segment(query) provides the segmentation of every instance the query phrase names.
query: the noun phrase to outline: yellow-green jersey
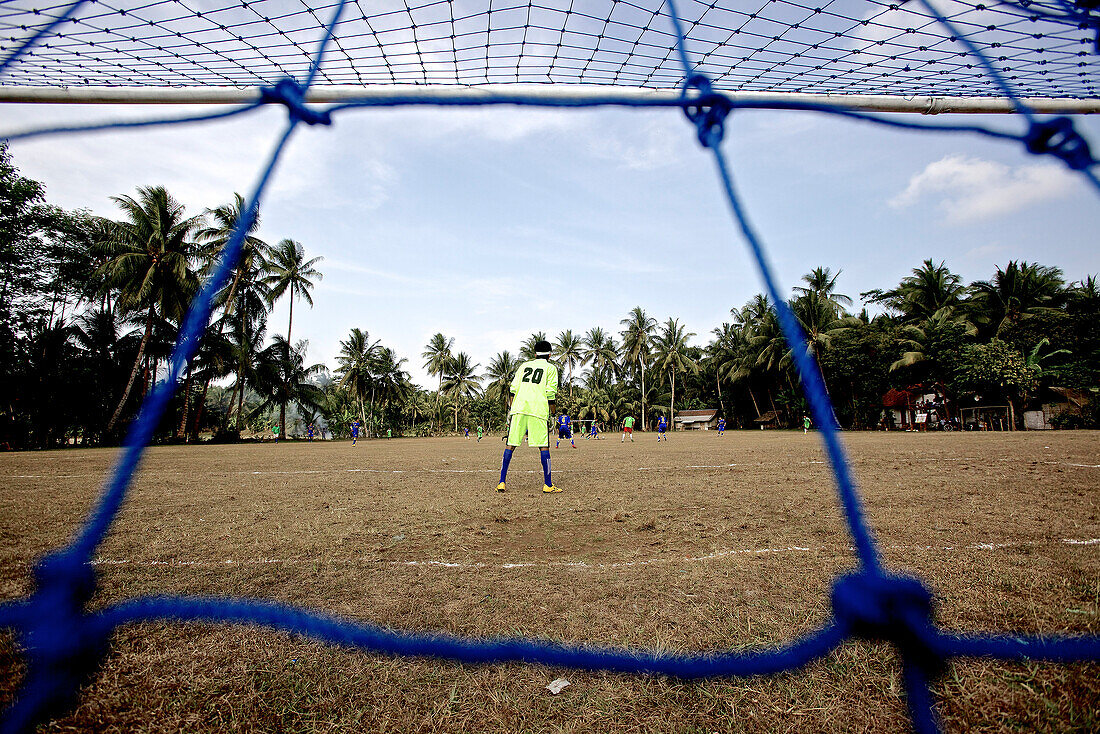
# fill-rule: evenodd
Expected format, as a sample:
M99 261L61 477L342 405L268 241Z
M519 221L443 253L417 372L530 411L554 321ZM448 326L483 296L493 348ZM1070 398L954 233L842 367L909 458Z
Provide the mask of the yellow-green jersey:
M557 368L546 359L535 359L524 362L517 370L510 387L513 397L510 414L521 414L545 419L549 417L549 401L555 400L559 382Z

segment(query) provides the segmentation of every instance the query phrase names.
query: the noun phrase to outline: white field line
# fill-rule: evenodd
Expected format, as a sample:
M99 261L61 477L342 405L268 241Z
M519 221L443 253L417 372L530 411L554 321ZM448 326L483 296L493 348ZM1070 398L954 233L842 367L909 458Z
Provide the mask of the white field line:
M637 567L680 562L701 562L741 555L754 556L788 553L803 553L844 550L854 552L855 547L805 546L785 546L787 547L726 549L702 555L606 563L590 563L579 561L514 562L493 563L431 560L387 561L381 562L392 566L433 567L463 569L486 569L553 568L602 570ZM220 567L266 565L307 565L321 562L333 564L358 565L376 564L381 561L363 558L343 559L326 558L316 559L283 559L275 558L204 560L139 560L98 558L91 561L92 566L185 567ZM1059 543L1078 546L1100 545L1100 538L1088 539L1063 539L1059 541L1013 541L945 546L921 545L887 545L883 549L910 551L922 550L948 552L975 550L995 550L1014 547L1055 545Z
M432 469L424 468L402 469L364 468L339 468L333 469L298 470L265 470L261 471L237 470L222 472L207 472L205 476L212 476L218 474L259 476L336 474L355 473L378 474L465 474L498 474L499 468L484 468L470 469L454 468ZM595 474L625 472L676 471L722 469L736 467L765 467L770 465L762 463L749 464L729 463L730 464L653 467L645 466L633 468L592 468L581 470L556 467L553 472L560 474ZM99 478L104 476L100 473L54 475L40 474L0 475L1 479L44 479ZM983 461L980 457L954 457L950 458L918 457L904 460L908 462L919 461L938 462ZM1088 464L1045 460L1037 462L1046 465L1082 468L1100 468L1100 464ZM142 470L143 474L195 476L194 472L150 470ZM537 474L542 470L525 470L515 469L511 473ZM814 459L806 462L811 465L825 465L829 463L824 460ZM1021 460L1015 457L1004 457L994 460L1005 462L1009 461L1017 463ZM881 467L884 462L875 458L876 464ZM861 460L854 460L852 464L860 464Z

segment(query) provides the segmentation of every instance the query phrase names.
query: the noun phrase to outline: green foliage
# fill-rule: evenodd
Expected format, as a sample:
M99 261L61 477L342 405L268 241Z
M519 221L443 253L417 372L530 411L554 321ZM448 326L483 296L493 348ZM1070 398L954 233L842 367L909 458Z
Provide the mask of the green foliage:
M114 196L122 217L116 222L48 205L43 184L20 176L5 145L0 144L0 444L51 447L73 439L89 445L117 440L153 381L162 378L184 311L238 222L249 222L241 259L225 289L215 297L213 319L156 435L166 442L212 430L218 440L231 440L245 427L267 433L276 419L287 436L312 421L341 438L358 419L369 436L391 429L396 435L428 435L469 426L499 431L507 420L508 387L519 364L546 335L542 330L492 358L485 369L441 332L433 335L421 355L435 390L412 386L402 357L357 327L341 343L335 379L305 359L305 344L292 342L294 305L313 302L313 285L322 278L301 244L285 238L274 248L256 237L259 212L245 212L243 197L199 215L188 214L163 187L138 188L136 196ZM863 429L877 424L883 395L892 388L924 387L943 391L949 404L976 394L1023 408L1041 385L1091 390L1100 386L1100 286L1095 275L1067 285L1059 268L1012 260L989 279L967 285L944 264L926 260L892 288L861 293L866 303L883 306L887 315L851 314L852 299L837 290L841 272L818 266L803 276L787 303L803 329L842 426ZM617 335L600 326L559 331L552 358L560 365L559 409L615 426L628 413L644 425L680 409L719 408L731 426L756 426L755 419L773 412L781 424L795 425L807 407L770 299L759 294L737 309L700 345L690 343L694 334L675 317L660 322L636 306L620 322ZM267 316L283 295L291 302L286 337L269 335ZM1058 419L1065 425L1097 425L1100 412L1095 398L1084 411Z
M1034 390L1038 387L1039 370L1034 366L1028 364L1024 355L1001 340L995 339L986 344L978 344L967 346L962 353L962 363L957 370L957 383L964 389L978 393L989 392L1006 395L1025 394Z

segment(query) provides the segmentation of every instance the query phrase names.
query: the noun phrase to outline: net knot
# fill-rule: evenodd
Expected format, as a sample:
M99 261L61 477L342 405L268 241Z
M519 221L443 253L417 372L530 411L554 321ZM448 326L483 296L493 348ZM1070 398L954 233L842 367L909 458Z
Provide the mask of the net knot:
M280 103L287 108L291 117L310 125L331 125L331 114L327 111L318 111L310 108L305 101L305 92L292 78L282 78L272 87L261 87L261 103Z
M862 639L889 641L897 645L905 656L916 656L925 668L934 669L942 663L924 641L924 633L931 624L933 612L933 596L920 580L912 577L861 572L840 576L833 585L832 604L835 616L850 629L853 635Z
M19 628L26 648L27 672L21 697L23 706L30 709L22 712L24 720L42 721L53 712L70 710L77 700L78 689L96 671L106 652L109 631L85 612L85 606L97 587L93 568L81 557L66 550L43 556L35 568L36 593L28 600Z
M1087 141L1075 130L1071 120L1065 116L1034 122L1024 137L1025 146L1029 152L1037 155L1048 153L1061 159L1073 170L1084 170L1096 162L1092 157Z
M682 92L683 108L686 116L696 126L698 139L704 147L715 148L719 145L724 135L724 120L732 109L732 102L724 95L714 92L709 79L702 75L694 75L685 82ZM697 94L689 99L688 95L691 90L696 90Z

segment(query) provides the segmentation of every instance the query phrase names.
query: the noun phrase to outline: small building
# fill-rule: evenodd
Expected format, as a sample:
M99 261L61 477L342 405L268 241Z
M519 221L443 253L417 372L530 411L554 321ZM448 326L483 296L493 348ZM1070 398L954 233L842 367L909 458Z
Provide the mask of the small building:
M1087 391L1061 387L1049 387L1042 390L1039 397L1024 413L1024 425L1026 430L1048 430L1058 425L1063 426L1075 424L1074 418L1080 420L1090 397Z
M704 410L691 410L681 411L675 415L674 421L678 430L709 430L717 428L718 410L706 409Z
M884 430L927 430L938 427L941 421L952 420L941 388L937 385L926 386L917 384L903 389L890 389L882 399L883 414L880 421Z
M758 425L759 425L761 430L768 428L780 428L780 423L778 413L775 411L768 411L753 421Z

